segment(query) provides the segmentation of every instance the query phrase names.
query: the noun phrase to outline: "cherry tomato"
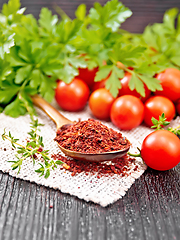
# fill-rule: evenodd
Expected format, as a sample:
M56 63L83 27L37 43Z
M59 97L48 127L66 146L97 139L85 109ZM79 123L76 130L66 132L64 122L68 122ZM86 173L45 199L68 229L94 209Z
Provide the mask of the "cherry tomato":
M61 108L67 111L78 111L82 110L85 106L88 100L90 91L86 83L82 80L78 78L74 78L70 84L66 84L66 83L62 81L58 81L57 87L55 93L55 98L57 102Z
M92 88L92 91L94 91L101 88L105 88L105 86L107 79L103 79L103 80L96 82L94 84Z
M176 102L180 97L180 70L173 68L169 68L164 71L158 74L157 74L156 78L160 80L163 90L161 91L156 91L155 94L158 95L164 96L170 99L171 101Z
M119 89L119 96L126 95L131 95L135 96L139 98L144 102L148 99L151 93L151 91L145 86L147 85L144 85L145 91L145 97L142 97L135 89L133 90L134 91L130 90L129 85L130 80L132 75L130 74L132 73L126 72L124 76L120 81L121 81L121 89Z
M106 120L110 118L110 111L112 104L114 100L114 98L107 89L103 88L99 88L101 89L98 89L91 94L89 98L89 106L92 112L95 117L102 120Z
M86 82L86 83L91 90L92 88L94 83L94 79L97 71L98 71L98 67L92 69L84 68L79 68L79 75L77 77L81 79Z
M143 120L144 116L144 106L141 100L138 98L134 96L130 95L123 95L125 96L118 97L113 103L111 108L110 117L114 125L123 130L129 130L136 127L140 125Z
M169 131L165 130L158 130L149 134L144 140L142 144L141 151L141 155L145 163L150 167L156 170L158 170L163 171L168 170L174 167L179 163L180 159L180 141L178 137L173 133Z
M175 106L176 108L176 112L177 110L178 115L180 115L180 99L179 99L176 104Z
M164 113L166 118L167 118L167 121L171 121L174 118L175 114L175 107L172 101L165 97L161 96L155 96L151 97L145 102L144 107L145 105L145 110L144 121L148 126L152 126L153 125L151 120L153 116L155 119L159 119L159 116L163 114L161 113Z

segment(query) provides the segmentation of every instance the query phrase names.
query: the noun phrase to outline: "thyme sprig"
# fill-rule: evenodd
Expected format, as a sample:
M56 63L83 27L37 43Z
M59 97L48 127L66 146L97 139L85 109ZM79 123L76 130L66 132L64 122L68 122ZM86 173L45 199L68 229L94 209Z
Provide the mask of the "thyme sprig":
M166 118L164 113L161 113L163 114L159 116L159 119L155 119L153 116L151 120L153 124L154 125L150 127L156 130L165 129L163 128L167 126L171 123L168 121L167 122L167 118ZM174 128L172 127L168 127L167 130L170 131L175 134L179 136L180 136L180 125L178 125L178 126Z
M47 179L50 175L50 171L55 169L56 167L57 169L57 165L62 165L65 169L69 169L69 166L65 163L64 162L59 160L55 161L49 156L49 150L44 150L43 137L39 135L38 136L38 131L40 131L40 126L44 126L40 122L39 124L38 119L34 119L31 115L31 121L30 125L32 131L28 132L29 138L25 146L19 143L19 139L13 137L10 131L9 131L8 135L5 130L4 128L4 132L2 135L2 139L4 140L8 140L10 141L13 148L17 150L15 155L17 159L17 160L12 161L8 161L13 163L11 166L13 171L14 170L18 168L18 173L20 172L23 161L30 157L33 161L33 165L35 165L35 162L37 158L37 155L43 158L44 160L44 164L40 163L39 162L40 168L36 170L35 171L45 178Z
M178 125L178 126L174 128L170 127L166 130L170 131L178 136L180 136L180 125Z
M159 119L155 119L153 116L151 120L153 124L154 125L150 127L153 128L155 130L159 130L163 128L163 126L166 126L170 124L170 122L165 120L167 120L167 118L166 118L164 113L161 113L163 114L159 116Z

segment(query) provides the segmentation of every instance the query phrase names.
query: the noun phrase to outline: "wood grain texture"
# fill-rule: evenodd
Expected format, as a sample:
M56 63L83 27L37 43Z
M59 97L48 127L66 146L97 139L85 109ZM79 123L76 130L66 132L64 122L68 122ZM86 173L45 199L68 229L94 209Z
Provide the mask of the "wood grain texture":
M29 240L33 239L42 240L98 240L115 239L130 240L134 239L143 240L167 240L171 239L178 240L180 233L180 186L179 182L180 174L180 164L177 167L169 171L163 172L159 172L148 169L134 184L123 198L108 207L103 208L98 205L80 200L75 197L62 193L58 191L14 178L5 173L0 172L0 239L5 240Z

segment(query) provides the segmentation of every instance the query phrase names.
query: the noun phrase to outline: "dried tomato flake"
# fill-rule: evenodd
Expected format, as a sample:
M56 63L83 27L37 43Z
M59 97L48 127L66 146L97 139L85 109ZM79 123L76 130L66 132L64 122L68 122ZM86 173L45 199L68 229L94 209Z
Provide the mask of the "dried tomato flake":
M130 142L124 137L123 137L121 133L114 130L101 123L100 121L92 119L89 119L84 121L80 121L72 125L66 126L68 127L63 127L57 130L57 134L55 139L60 145L66 149L78 152L87 153L98 153L115 151L122 150L130 146Z
M65 157L60 154L54 154L53 153L52 158L56 160L60 160L67 164L70 168L66 170L70 171L72 176L76 176L75 175L83 172L86 175L90 175L88 174L94 175L96 174L98 179L99 178L103 176L115 175L115 174L123 176L128 175L128 172L131 168L133 163L135 163L135 158L131 157L127 154L120 158L116 158L108 162L93 162L81 161ZM138 171L138 166L134 166L134 171Z

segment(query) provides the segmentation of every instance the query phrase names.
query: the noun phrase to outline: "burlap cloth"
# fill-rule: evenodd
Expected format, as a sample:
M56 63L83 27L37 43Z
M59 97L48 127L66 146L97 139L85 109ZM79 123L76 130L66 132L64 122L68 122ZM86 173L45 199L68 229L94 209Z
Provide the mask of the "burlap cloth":
M58 168L52 171L48 179L39 176L34 170L39 168L38 162L33 167L32 159L28 159L24 161L21 170L19 174L17 174L17 170L12 170L11 167L12 163L8 162L10 160L17 160L15 157L15 151L8 140L4 141L0 137L0 168L3 172L8 173L12 176L59 190L64 193L68 193L86 201L91 201L104 207L116 201L125 195L126 191L131 187L135 180L143 174L147 167L140 158L137 158L135 164L133 164L128 171L128 176L115 175L98 179L96 175L82 173L72 176L70 172L58 166ZM5 128L7 133L10 131L13 136L18 139L22 144L26 144L28 136L27 132L30 132L30 119L29 115L22 116L15 119L5 115L2 113L0 116L0 134L2 135ZM41 129L40 135L43 136L45 149L50 149L50 154L61 152L54 140L56 133L56 127L53 121L43 112L39 108L37 111L39 122L45 124ZM141 126L130 131L121 131L123 135L127 137L132 142L131 152L137 152L137 147L140 147L142 141L146 135L153 130L142 125ZM66 117L72 120L77 120L79 119L84 120L93 117L90 112L88 105L85 110L77 113L63 112L61 111ZM180 118L178 117L170 124L177 126L180 122ZM102 122L108 126L118 130L111 122ZM54 100L52 105L60 110ZM138 166L136 171L134 166Z

